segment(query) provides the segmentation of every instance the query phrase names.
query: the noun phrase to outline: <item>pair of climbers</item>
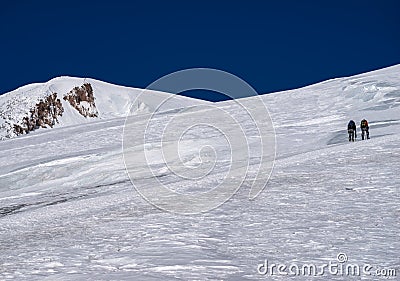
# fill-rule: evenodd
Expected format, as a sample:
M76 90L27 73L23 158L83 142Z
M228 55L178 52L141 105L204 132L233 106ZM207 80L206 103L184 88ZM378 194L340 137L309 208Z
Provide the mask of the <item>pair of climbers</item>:
M356 126L355 122L352 120L350 120L349 124L348 122L348 127L349 141L353 141L354 142L357 137ZM360 126L362 134L362 140L366 139L370 139L369 132L369 128L368 121L365 119L363 119L360 124Z

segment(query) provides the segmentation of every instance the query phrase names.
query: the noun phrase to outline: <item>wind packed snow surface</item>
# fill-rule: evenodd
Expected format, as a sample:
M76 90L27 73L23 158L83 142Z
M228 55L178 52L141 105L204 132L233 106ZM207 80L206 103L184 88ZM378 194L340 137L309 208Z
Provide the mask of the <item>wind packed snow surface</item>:
M88 78L61 77L57 77L45 83L37 83L24 86L6 94L0 95L0 140L15 137L19 135L14 129L15 125L26 127L23 123L24 118L29 118L38 103L42 102L52 94L60 101L61 111L54 122L55 127L73 126L101 119L108 119L125 116L130 110L132 105L132 114L139 114L149 112L153 112L159 101L165 98L169 94L156 91L131 88L119 86ZM199 104L206 104L207 102L201 101L197 101L181 96L175 96L169 102L166 107L170 109ZM91 96L87 97L78 95L76 99L72 98L73 104L68 103L68 97L76 95L81 90L90 88L94 96L94 103L89 103ZM53 112L52 104L47 108L40 109L42 115L47 115L47 111Z
M264 191L254 200L248 200L246 181L233 198L218 208L198 215L178 215L162 211L152 206L135 191L126 173L122 155L123 117L114 116L74 125L42 130L0 142L0 279L43 280L285 280L294 275L289 266L316 265L319 276L314 278L299 269L295 279L358 280L395 280L400 275L400 206L398 169L400 165L400 65L348 78L335 79L301 89L266 95L261 98L269 109L276 133L277 153L274 170ZM189 165L198 163L198 144L214 142L217 152L225 149L219 135L198 127L184 157ZM369 120L371 140L348 143L346 128L348 120L354 119L358 125L362 118ZM228 160L224 158L209 175L198 180L194 188L207 189L222 179ZM176 110L154 116L153 122L162 128L167 115L187 114L187 121L196 109L197 102L186 100L182 106L194 106L188 112ZM241 111L236 110L235 100L214 105L240 119ZM100 107L111 104L120 110L120 104L113 103L113 95L96 95L96 104ZM359 265L361 269L359 276L346 275L345 269L348 264ZM174 191L186 188L185 181L171 180L168 184ZM321 271L321 266L328 263L339 264L336 269ZM245 102L255 107L260 106L258 99L250 98ZM279 273L271 264L284 265ZM160 174L168 175L168 169L160 168ZM363 265L370 265L369 271L363 273ZM249 139L257 133L249 129ZM143 184L147 178L138 178ZM212 119L212 111L206 115Z

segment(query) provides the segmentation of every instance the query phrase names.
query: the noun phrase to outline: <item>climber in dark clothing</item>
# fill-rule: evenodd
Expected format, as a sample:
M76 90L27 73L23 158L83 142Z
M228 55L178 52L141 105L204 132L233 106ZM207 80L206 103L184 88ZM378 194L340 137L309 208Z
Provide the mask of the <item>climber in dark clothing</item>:
M354 121L352 120L350 120L349 124L348 122L348 127L349 141L353 141L354 143L356 136L357 138L356 133L356 125Z
M361 122L360 127L361 127L362 135L362 140L366 139L365 138L365 134L367 139L370 139L369 132L369 128L368 121L365 119L364 118Z

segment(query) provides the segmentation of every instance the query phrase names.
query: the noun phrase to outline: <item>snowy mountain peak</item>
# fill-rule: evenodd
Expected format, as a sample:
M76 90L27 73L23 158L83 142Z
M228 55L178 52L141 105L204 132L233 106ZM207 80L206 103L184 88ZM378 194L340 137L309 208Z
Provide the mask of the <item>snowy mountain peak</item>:
M115 85L93 79L62 76L51 79L44 83L36 83L23 86L15 90L0 96L0 139L11 138L43 128L50 128L60 126L78 125L92 120L126 116L130 109L131 104L135 101L134 109L136 114L151 112L160 99L164 99L171 94L152 91L144 98L136 100L143 90ZM201 101L179 96L174 96L174 101L169 104L170 107L183 107L206 103Z

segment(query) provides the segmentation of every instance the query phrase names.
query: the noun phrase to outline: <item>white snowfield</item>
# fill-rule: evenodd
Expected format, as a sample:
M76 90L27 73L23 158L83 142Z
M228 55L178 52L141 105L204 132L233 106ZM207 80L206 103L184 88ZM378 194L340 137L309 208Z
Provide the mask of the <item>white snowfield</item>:
M0 139L11 138L17 136L10 131L11 127L9 124L19 124L23 117L27 116L33 106L50 94L56 93L62 104L64 111L63 115L59 117L55 127L75 126L101 119L110 119L118 117L124 117L128 114L131 107L134 114L139 114L153 112L160 101L171 95L166 93L148 90L145 91L145 95L141 95L145 90L115 85L97 80L88 78L78 78L66 77L58 77L44 83L37 83L24 86L5 94L0 95ZM92 118L84 117L67 102L62 98L75 87L79 87L88 82L94 90L96 108L99 114L98 118ZM174 96L165 107L171 109L209 103L205 101L195 100L181 96ZM140 95L141 99L135 99ZM86 104L83 100L82 104Z
M300 89L265 95L261 98L269 110L275 127L277 149L274 169L266 187L255 200L248 200L249 188L246 181L232 199L212 211L196 215L178 215L159 210L142 198L134 188L125 169L122 150L123 127L130 104L141 90L116 86L86 78L93 86L99 118L90 119L80 116L62 100L66 112L54 128L42 129L0 142L0 280L291 280L293 275L300 280L397 280L400 275L400 177L398 173L400 165L400 65L380 70L347 78L338 78ZM160 167L156 176L167 180L170 189L186 192L203 192L222 180L229 165L227 142L219 135L198 125L192 129L193 138L183 144L182 160L189 168L200 164L198 146L211 145L222 158L208 175L196 180L196 186L187 186L185 181L169 177L168 167ZM43 84L28 85L0 97L0 109L14 100L24 101L10 111L10 120L17 119L43 94L54 92L62 94L83 83L85 79L60 77ZM177 97L168 111L154 115L153 123L162 129L167 116L185 114L187 123L202 123L189 118L212 103ZM142 122L141 115L153 111L152 101L166 97L167 93L149 92L147 99L137 104L138 124ZM234 100L213 104L239 120L243 117ZM347 124L350 119L356 120L358 134L356 142L348 142ZM371 140L362 141L359 125L362 118L369 120ZM142 174L138 163L136 181L143 185L152 180ZM246 133L251 151L257 132L249 127ZM262 106L257 98L248 98L243 102L252 107ZM203 117L213 119L213 111L207 111ZM151 152L153 143L150 139L145 148ZM156 154L149 161L155 161L161 156ZM351 268L360 267L359 274Z

